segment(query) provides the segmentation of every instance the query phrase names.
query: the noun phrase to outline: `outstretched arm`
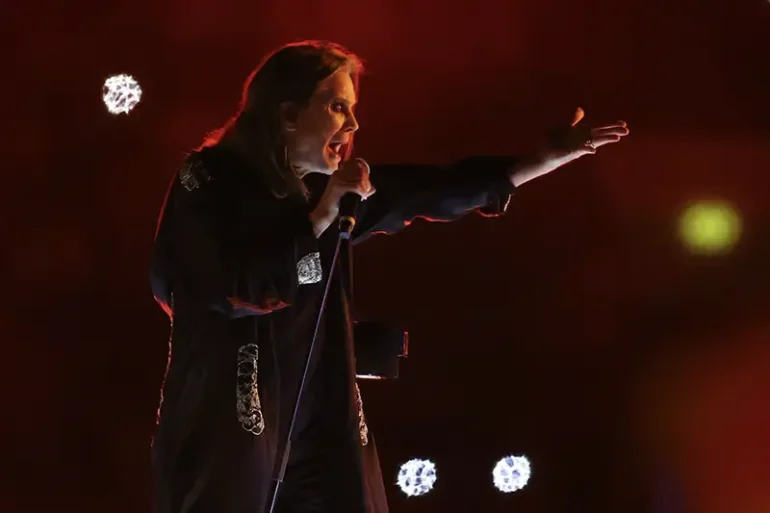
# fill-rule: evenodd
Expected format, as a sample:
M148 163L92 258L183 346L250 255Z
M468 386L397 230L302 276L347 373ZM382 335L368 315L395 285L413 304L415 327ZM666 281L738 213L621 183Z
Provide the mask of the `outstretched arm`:
M361 204L354 236L354 241L359 242L376 233L394 234L418 218L441 222L453 221L472 211L489 216L495 216L503 213L515 188L510 178L516 159L505 157L472 157L447 167L411 164L374 166L371 171L371 180L376 192Z
M446 168L437 166L405 165L375 166L371 172L371 181L377 192L362 203L354 236L357 243L376 233L394 234L418 217L432 221L453 221L472 211L494 217L505 212L511 195L516 188L534 179L549 173L583 156L593 154L602 146L616 142L629 133L625 121L593 128L579 124L584 115L583 109L577 109L571 124L554 132L543 147L529 156L517 159L506 157L471 157Z

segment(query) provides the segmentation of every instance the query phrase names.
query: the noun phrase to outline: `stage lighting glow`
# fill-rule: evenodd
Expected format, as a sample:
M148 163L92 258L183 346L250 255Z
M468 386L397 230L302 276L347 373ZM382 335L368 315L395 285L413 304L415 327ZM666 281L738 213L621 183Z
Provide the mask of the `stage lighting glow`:
M524 488L527 484L531 475L531 466L529 460L523 456L508 456L498 461L493 470L493 483L496 488L502 492L507 493L513 492Z
M105 82L103 86L103 99L108 111L112 114L129 113L138 103L141 99L142 91L138 83L132 76L124 74L110 76Z
M413 459L402 465L398 474L397 483L403 492L408 496L417 496L427 494L432 488L437 478L435 464L429 460Z
M679 228L682 240L689 250L696 253L707 254L723 253L731 249L741 236L741 220L737 212L727 203L716 201L702 201L694 204L685 209L680 219Z

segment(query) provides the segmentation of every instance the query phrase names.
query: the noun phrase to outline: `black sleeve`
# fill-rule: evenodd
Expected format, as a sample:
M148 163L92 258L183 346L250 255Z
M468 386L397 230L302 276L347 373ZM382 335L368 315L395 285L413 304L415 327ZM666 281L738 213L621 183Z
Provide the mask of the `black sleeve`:
M424 165L385 165L372 167L370 177L377 192L361 204L353 241L359 242L377 233L393 234L409 225L414 219L421 218L430 221L446 222L455 220L472 211L491 217L498 216L504 213L514 189L508 175L509 170L515 163L515 159L508 157L471 157L447 167Z
M299 256L306 255L317 247L308 209L302 204L275 198L268 194L248 196L248 201L243 201L242 185L226 177L210 173L200 159L193 157L188 159L175 178L167 202L164 222L169 225L164 234L167 238L169 280L176 304L183 300L186 305L219 311L231 317L266 314L291 305L299 283L298 268Z

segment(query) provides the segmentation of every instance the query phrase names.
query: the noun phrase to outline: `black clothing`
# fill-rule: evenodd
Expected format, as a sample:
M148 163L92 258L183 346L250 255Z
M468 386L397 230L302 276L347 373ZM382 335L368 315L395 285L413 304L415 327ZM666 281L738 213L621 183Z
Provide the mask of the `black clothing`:
M213 147L191 154L174 176L160 216L151 263L153 295L172 320L171 353L163 388L153 455L157 479L158 513L262 513L268 509L273 479L299 385L337 238L334 224L317 240L308 216L322 192L326 177L314 177L322 181L308 200L301 197L276 198L249 167L227 150ZM386 513L388 509L373 436L366 425L358 392L347 290L341 283L346 273L336 271L318 341L319 349L305 394L278 510L282 512ZM376 233L395 233L417 217L449 222L473 210L491 216L504 212L513 189L505 171L514 163L510 158L482 157L468 159L448 168L417 165L373 166L370 177L378 192L361 204L353 239L355 244Z

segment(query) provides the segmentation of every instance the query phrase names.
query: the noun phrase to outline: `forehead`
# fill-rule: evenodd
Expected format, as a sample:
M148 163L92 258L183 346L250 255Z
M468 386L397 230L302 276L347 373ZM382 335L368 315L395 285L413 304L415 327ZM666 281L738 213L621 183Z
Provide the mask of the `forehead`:
M352 104L356 103L356 94L354 84L349 72L345 69L340 69L320 82L314 94L315 98L321 101L327 101L333 98L339 98L347 101Z

